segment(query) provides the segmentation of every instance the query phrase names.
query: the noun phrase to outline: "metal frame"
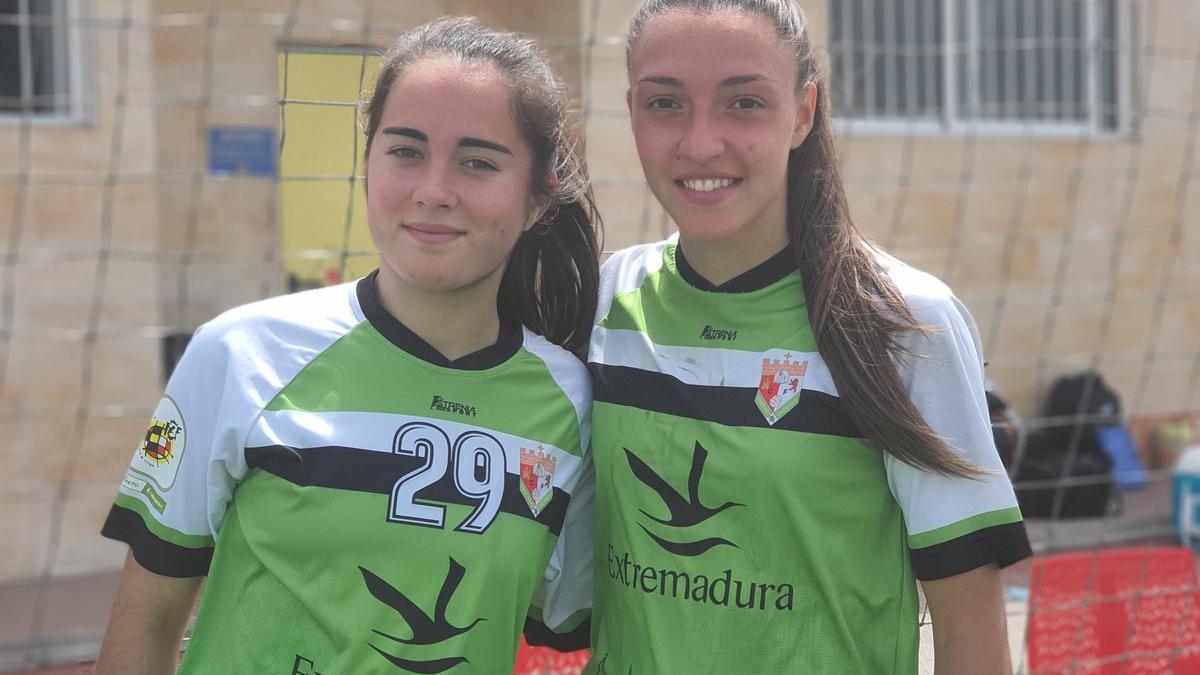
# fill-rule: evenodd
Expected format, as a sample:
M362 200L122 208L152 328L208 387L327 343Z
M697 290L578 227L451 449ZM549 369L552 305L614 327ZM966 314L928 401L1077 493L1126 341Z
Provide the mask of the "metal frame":
M21 14L28 16L33 2L53 2L52 15L58 17L53 24L54 53L61 61L55 64L56 69L65 69L65 89L54 94L66 97L66 105L52 113L0 112L0 127L10 127L25 124L53 127L73 127L90 125L93 121L93 93L90 88L93 81L88 64L95 61L84 57L92 50L91 40L85 29L84 0L19 0L18 7ZM32 96L32 68L30 60L26 58L21 72L23 95ZM29 23L20 23L21 39L27 46L30 40Z
M942 34L939 38L943 60L941 72L942 84L940 119L906 117L906 112L896 110L897 101L874 106L875 69L869 57L887 55L896 45L889 45L884 50L865 44L863 61L868 65L865 108L880 110L880 115L836 118L835 127L839 133L874 135L914 134L919 135L942 135L951 134L1016 137L1077 139L1081 136L1117 139L1128 135L1133 128L1131 98L1132 8L1129 0L1114 0L1116 50L1113 88L1117 107L1115 128L1104 128L1105 102L1101 100L1102 59L1101 55L1103 0L1081 0L1087 13L1084 39L1088 61L1085 71L1087 120L1080 122L1056 122L1032 119L1004 121L973 118L969 111L978 110L981 97L980 66L979 0L940 0L942 15ZM1003 82L992 83L1006 91L1017 86L1014 73L1017 60L1036 67L1036 59L1028 55L1022 58L1014 50L1006 56L1008 75ZM1073 87L1074 67L1064 67L1076 57L1069 49L1062 64L1058 64L1059 87ZM869 43L874 41L873 17L865 17L861 37ZM841 77L845 78L854 68L850 61L855 50L844 49ZM854 40L850 32L856 22L846 19L851 12L843 10L843 41ZM959 104L963 79L971 84L966 107ZM1011 6L1005 17L1015 30L1015 12ZM962 10L968 12L963 23L966 33L959 36ZM868 3L861 15L873 14L873 3ZM1038 0L1030 5L1030 12L1047 0ZM1031 93L1036 84L1025 83L1026 93ZM1049 73L1052 64L1048 61L1041 66ZM1027 13L1026 24L1037 19Z

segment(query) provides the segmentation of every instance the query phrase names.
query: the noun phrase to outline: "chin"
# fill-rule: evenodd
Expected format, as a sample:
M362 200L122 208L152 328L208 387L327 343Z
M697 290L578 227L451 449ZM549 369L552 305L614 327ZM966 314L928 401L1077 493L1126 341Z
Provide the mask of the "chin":
M705 242L719 242L735 236L743 229L742 225L725 218L709 217L701 218L689 217L675 219L676 226L682 235L687 238Z
M408 277L405 281L408 286L413 289L428 293L443 293L456 291L465 286L469 285L466 281L445 275L416 275Z

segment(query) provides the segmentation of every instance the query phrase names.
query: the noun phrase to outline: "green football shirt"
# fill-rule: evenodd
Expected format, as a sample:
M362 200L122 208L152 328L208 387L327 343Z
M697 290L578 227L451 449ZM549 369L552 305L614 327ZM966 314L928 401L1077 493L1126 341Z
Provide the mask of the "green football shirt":
M868 445L842 403L810 330L800 278L787 250L720 288L712 287L687 266L674 240L618 252L603 267L599 313L588 356L594 380L593 449L596 470L595 581L591 673L630 674L689 673L916 673L918 638L918 596L914 579L939 579L995 562L1005 566L1031 552L1014 495L994 448L985 401L979 342L969 315L943 283L881 254L879 259L920 320L934 331L904 338L913 355L897 364L910 396L931 426L961 455L989 472L981 479L952 479L915 469Z
M592 481L584 450L588 446L590 390L586 367L567 352L516 324L507 324L496 344L451 363L392 317L379 305L374 274L356 283L267 300L229 311L200 329L178 365L121 485L103 534L128 542L140 565L163 576L208 576L194 630L180 673L498 673L510 669L527 612L559 631L578 625L590 597L590 570L563 562L590 556L566 553L571 547L590 553Z

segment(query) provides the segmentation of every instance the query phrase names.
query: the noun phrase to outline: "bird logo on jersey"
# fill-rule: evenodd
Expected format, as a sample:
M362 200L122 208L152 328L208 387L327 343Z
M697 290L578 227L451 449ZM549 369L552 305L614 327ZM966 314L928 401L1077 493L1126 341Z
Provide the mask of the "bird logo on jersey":
M438 595L432 616L422 609L405 594L366 568L358 567L368 591L375 599L394 610L410 629L413 637L403 638L378 630L372 631L377 635L401 645L412 647L435 645L468 632L485 619L477 618L465 626L455 626L447 617L447 609L454 594L466 573L464 566L450 556L448 572ZM371 648L396 667L406 672L427 673L439 673L470 661L462 655L422 660L396 656L372 644ZM413 649L408 653L420 651Z
M553 476L556 465L556 458L545 453L544 446L539 444L537 451L531 451L523 447L520 450L520 492L536 518L548 505L553 495Z
M694 446L691 469L688 478L686 497L674 489L668 482L641 459L627 448L623 448L630 468L635 477L658 496L669 512L670 518L659 518L643 510L639 509L644 516L663 526L674 528L688 528L706 521L727 509L744 505L736 502L728 502L716 507L710 507L701 502L699 494L701 477L709 452L697 441ZM676 555L691 556L699 555L716 546L725 545L737 547L733 542L718 536L689 542L678 542L670 541L656 535L643 525L639 524L643 531L663 549Z
M797 404L809 361L796 362L792 360L792 353L786 352L782 360L766 357L762 358L762 371L755 402L769 424L773 425Z

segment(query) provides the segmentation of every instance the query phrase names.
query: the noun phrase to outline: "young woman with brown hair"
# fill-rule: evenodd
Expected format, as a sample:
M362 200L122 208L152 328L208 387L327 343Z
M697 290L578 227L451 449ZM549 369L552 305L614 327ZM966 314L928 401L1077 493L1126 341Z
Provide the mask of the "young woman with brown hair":
M616 253L602 268L600 303L588 358L594 376L593 449L597 478L593 673L916 673L919 580L932 613L938 673L1004 673L1010 667L998 569L1031 553L1017 504L992 442L984 396L982 351L970 315L943 283L892 258L866 241L853 226L837 164L828 95L801 11L789 0L646 0L632 22L628 39L629 107L634 138L649 187L679 227L677 237Z
M567 563L590 551L591 482L588 446L590 383L581 360L595 306L599 228L579 146L567 121L564 89L530 41L462 19L446 19L407 32L386 54L364 113L367 220L380 257L379 269L358 282L264 301L226 312L201 328L172 376L102 532L131 546L97 671L122 675L173 672L184 626L202 582L205 588L181 673L502 672L511 666L527 612L556 630L571 630L591 595L588 573Z

